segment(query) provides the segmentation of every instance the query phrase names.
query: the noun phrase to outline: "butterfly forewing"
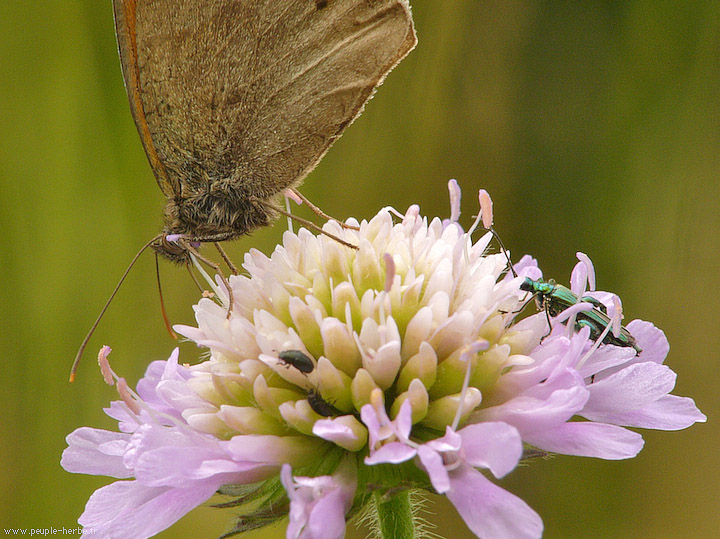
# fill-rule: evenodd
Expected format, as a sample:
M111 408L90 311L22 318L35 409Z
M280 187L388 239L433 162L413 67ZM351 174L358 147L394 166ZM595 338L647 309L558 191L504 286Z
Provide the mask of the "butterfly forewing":
M414 46L415 38L407 1L309 0L114 0L117 33L125 81L134 117L158 183L168 198L193 200L194 194L215 188L221 198L225 189L236 199L246 197L268 198L298 183L312 169L347 125L356 117L382 79ZM197 215L190 213L188 228L212 232L213 221L198 209Z

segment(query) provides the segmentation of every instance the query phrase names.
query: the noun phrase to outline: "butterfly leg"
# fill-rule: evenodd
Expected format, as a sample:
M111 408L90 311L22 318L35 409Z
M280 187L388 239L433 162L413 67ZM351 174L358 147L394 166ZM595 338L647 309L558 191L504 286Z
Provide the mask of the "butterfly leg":
M320 217L326 220L331 220L335 221L342 227L346 229L359 230L359 227L353 225L349 225L343 222L338 219L332 217L325 213L318 207L311 202L303 195L299 191L295 189L288 189L304 203L305 203L310 210Z
M219 242L214 242L214 244L224 261L230 270L234 275L238 275L239 273L237 268L232 262L224 250L221 246Z
M216 272L220 278L228 293L228 301L229 303L227 313L227 318L230 318L234 304L234 297L232 289L226 277L225 277L219 264L201 254L195 247L193 247L189 241L182 239L182 243L189 253L195 256L197 259L205 264Z
M298 223L306 227L330 238L347 247L357 250L358 247L350 243L331 233L326 231L316 224L312 222L284 210L276 205L263 200L261 202L269 208L278 213L292 219Z

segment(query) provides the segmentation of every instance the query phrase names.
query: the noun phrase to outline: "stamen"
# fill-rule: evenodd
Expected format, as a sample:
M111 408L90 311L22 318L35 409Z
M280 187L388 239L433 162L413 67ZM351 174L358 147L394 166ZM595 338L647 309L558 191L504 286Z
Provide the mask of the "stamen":
M570 287L571 291L581 299L587 290L588 276L588 268L582 261L575 264L571 274Z
M140 413L141 409L136 400L133 398L129 388L125 379L123 378L117 378L117 390L120 396L123 401L134 414L137 415Z
M565 324L567 337L571 338L574 332L576 315L580 312L593 310L594 306L591 303L580 301L564 310L552 319L558 323L562 323L567 320L567 324Z
M286 199L290 199L294 201L297 205L302 205L304 199L300 197L298 192L296 190L289 188L284 191L284 195ZM288 212L289 210L289 205L288 207Z
M286 217L287 221L287 227L288 231L294 234L293 221L290 215L292 213L292 209L290 205L290 199L292 198L296 203L301 204L301 201L294 199L295 195L293 191L289 189L287 189L284 194L285 194L285 208L287 213Z
M578 361L575 367L576 370L580 369L594 352L597 350L602 343L604 339L608 334L611 328L612 324L608 324L603 331L594 342L593 346L589 349L587 353Z
M476 217L475 221L473 223L466 233L466 234L469 238L474 232L476 230L482 219L482 211L480 211Z
M101 372L105 382L110 386L114 385L114 374L110 366L109 362L108 357L112 350L109 346L105 345L99 350L98 356L98 362Z
M617 295L613 295L613 302L611 316L611 321L613 336L617 338L621 332L622 326L621 322L624 317L622 310L622 306L620 298Z
M451 222L457 222L459 219L461 210L460 206L461 198L461 191L457 181L455 179L451 179L448 183L451 213L449 221Z
M403 220L403 224L407 224L411 218L414 222L419 216L420 212L420 207L416 204L412 204L408 209L404 215L400 215Z
M492 200L487 191L483 189L480 189L478 195L480 207L480 215L482 216L482 220L484 228L491 230L493 225L493 205Z
M199 262L197 258L194 253L190 252L190 256L193 264L202 276L212 289L216 297L220 299L224 306L225 302L226 295L221 293L221 289L212 279Z
M587 277L590 291L595 291L596 283L596 279L595 275L594 266L591 261L589 257L585 254L581 252L577 252L576 255L579 261L585 265L587 269Z

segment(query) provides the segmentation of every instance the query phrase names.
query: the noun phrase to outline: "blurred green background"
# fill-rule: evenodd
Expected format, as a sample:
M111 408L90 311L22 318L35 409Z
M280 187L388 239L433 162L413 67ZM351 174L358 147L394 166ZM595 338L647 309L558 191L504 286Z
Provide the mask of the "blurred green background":
M382 205L404 208L418 202L426 215L448 216L447 179L457 178L463 189L464 224L476 210L476 190L484 186L495 199L496 225L517 260L523 252L536 255L545 274L567 282L578 249L588 253L596 265L600 288L620 294L627 317L649 319L667 332L672 348L667 363L678 373L677 394L693 397L710 421L683 432L643 432L647 445L637 458L619 463L561 456L516 470L500 484L525 499L544 519L547 537L716 537L720 526L720 466L714 453L719 439L717 293L720 253L720 2L502 2L417 0L413 5L420 45L391 75L364 112L306 181L303 193L333 216L371 217ZM165 333L159 311L152 255L141 258L92 340L75 385L67 384L68 369L79 343L133 254L159 229L162 201L131 119L119 69L110 0L36 1L0 1L0 298L0 342L2 405L0 522L4 528L73 528L89 494L108 480L65 473L58 465L66 434L80 426L114 427L100 409L117 395L101 382L93 357L102 343L113 346L113 366L134 384L150 360L167 357L175 345ZM169 313L174 323L193 323L191 305L198 297L185 272L164 264L161 268ZM200 507L161 537L216 537L229 521L229 512ZM227 247L236 261L252 246L269 253L286 225L282 222ZM433 501L430 518L445 537L471 537L447 503ZM180 359L193 362L198 349L185 343Z

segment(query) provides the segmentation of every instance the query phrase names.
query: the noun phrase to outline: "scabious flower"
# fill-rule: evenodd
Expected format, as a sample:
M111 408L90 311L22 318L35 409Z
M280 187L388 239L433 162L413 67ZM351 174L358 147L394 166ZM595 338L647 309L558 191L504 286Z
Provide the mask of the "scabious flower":
M231 276L232 305L220 279L211 284L214 298L203 298L195 308L198 327L178 326L176 330L209 351L209 359L193 366L180 366L176 350L168 361L151 363L135 394L120 383L122 400L112 403L107 413L119 421L119 433L83 427L70 434L61 465L71 472L105 475L121 479L93 493L79 522L100 537L150 537L219 492L227 505L242 510L229 534L253 529L289 515L289 538L342 538L346 521L368 506L375 510L381 537L414 537L415 524L407 492L420 489L446 495L475 535L485 538L540 537L543 523L533 508L493 482L511 472L521 460L553 452L618 460L635 456L643 446L641 436L625 427L677 430L706 419L690 399L670 395L676 376L663 362L669 348L663 333L648 322L634 321L627 325L639 348L608 344L574 321L581 311L599 307L582 300L551 320L544 311L517 321L529 295L518 287L525 277L541 278L535 261L525 256L508 274L506 254L489 254L492 232L472 240L481 218L486 229L492 227L490 199L481 191L482 214L467 232L458 225L460 190L451 182L452 218L427 220L414 205L403 215L386 208L368 222L349 221L357 230L326 223L326 230L357 246L356 250L304 230L288 232L270 257L253 250L244 257L244 275ZM594 291L594 273L588 257L581 255L571 280L573 293L602 302L612 322L604 330L618 333L621 308L615 295Z

